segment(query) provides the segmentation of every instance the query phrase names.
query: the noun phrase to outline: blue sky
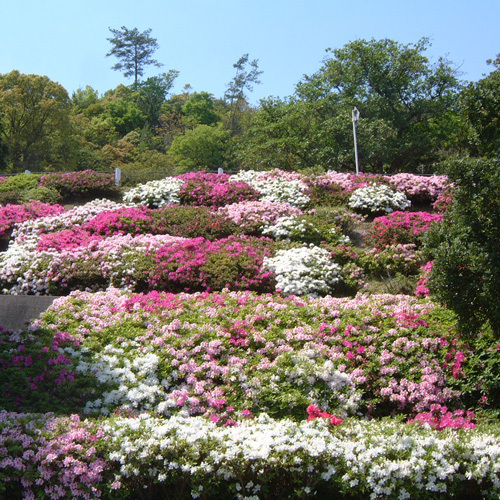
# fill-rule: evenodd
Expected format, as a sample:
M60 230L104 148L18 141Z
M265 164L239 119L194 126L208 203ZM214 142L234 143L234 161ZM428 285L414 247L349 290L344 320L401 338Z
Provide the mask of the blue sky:
M89 84L101 94L121 83L132 83L118 72L110 69L117 59L105 55L111 49L109 28L137 28L141 31L151 28L151 34L160 44L154 57L164 64L163 68L149 67L145 76L152 76L171 69L180 71L173 92L179 92L189 83L194 91L206 91L221 98L234 75L233 65L245 52L253 59L258 59L262 83L254 88L249 100L256 104L260 98L272 96L283 98L292 94L304 74L312 74L320 68L327 48L339 48L356 39L389 38L404 44L417 42L421 37L429 37L433 46L425 53L433 63L441 56L446 56L463 72L462 79L475 81L492 70L485 62L500 52L500 0L259 0L0 0L0 74L16 69L23 73L45 75L64 86L70 93Z

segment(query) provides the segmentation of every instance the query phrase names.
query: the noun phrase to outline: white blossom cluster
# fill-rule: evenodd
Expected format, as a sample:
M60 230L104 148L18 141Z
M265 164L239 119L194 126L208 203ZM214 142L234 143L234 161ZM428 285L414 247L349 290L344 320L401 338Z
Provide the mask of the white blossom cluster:
M373 185L361 188L355 190L350 197L348 204L350 208L358 212L366 214L371 214L390 213L396 210L404 210L410 207L411 203L404 193L395 191L386 185Z
M312 421L294 422L288 419L274 420L265 414L231 427L219 427L201 417L186 418L178 414L165 420L142 413L138 418L115 418L104 423L103 432L107 436L108 460L119 464L116 481L139 477L157 482L168 482L173 470L189 476L194 498L215 480L222 481L242 494L237 498L261 498L255 483L265 481L262 470L275 471L267 477L279 477L280 473L306 474L312 479L307 492L311 497L317 493L314 488L331 484L332 491L349 488L353 495L372 500L380 498L429 498L474 484L476 494L496 498L500 491L500 448L498 438L494 433L456 430L438 433L424 426L405 425L399 422L349 419L332 429L327 419L318 418Z
M310 199L307 193L307 185L299 180L271 179L263 180L259 179L260 172L250 170L248 171L242 171L235 175L231 176L230 181L243 181L255 188L260 194L260 200L275 203L288 203L293 206L300 208L304 207L309 203Z
M265 257L262 266L275 274L276 288L286 295L307 295L316 296L330 293L334 287L341 279L340 275L341 267L332 260L328 251L320 247L312 245L283 250L279 250L273 258Z
M171 204L178 204L180 200L178 195L181 188L184 184L184 180L170 177L160 180L154 180L134 187L124 194L123 198L124 202L147 206L150 208L161 208Z
M275 224L265 226L261 233L276 239L286 240L290 240L294 235L296 239L301 235L304 235L309 232L315 232L319 234L318 230L305 220L294 216L285 216L278 219Z
M317 401L319 406L325 406L338 417L344 418L354 415L358 409L361 401L362 395L361 391L357 390L353 380L349 374L339 371L332 360L320 361L315 350L303 351L291 356L292 367L283 365L284 373L281 375L293 385L306 386L311 386L310 396L312 401ZM324 390L323 395L320 389Z

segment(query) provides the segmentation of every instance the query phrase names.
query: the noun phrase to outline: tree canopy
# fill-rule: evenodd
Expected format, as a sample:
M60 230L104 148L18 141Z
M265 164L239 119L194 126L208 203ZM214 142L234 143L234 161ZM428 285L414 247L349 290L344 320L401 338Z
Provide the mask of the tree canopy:
M107 39L112 45L112 49L108 52L107 56L114 56L120 61L111 68L115 70L124 71L125 78L134 77L134 88L137 89L138 81L138 77L143 76L145 66L152 65L159 67L163 65L152 57L154 53L159 47L156 39L150 36L151 30L150 28L141 33L137 28L129 29L122 25L121 29L115 29L109 28L109 30L114 36Z
M320 70L311 76L306 76L296 87L297 98L310 103L320 103L325 127L331 136L337 137L337 116L349 114L355 106L361 111L361 119L358 127L361 163L375 171L413 169L422 164L431 163L440 159L441 124L454 110L461 86L455 71L444 58L432 65L424 54L429 46L429 39L423 38L415 44L404 45L389 39L375 40L356 40L339 49L327 49L328 54ZM368 157L363 148L363 140L368 142L370 151L375 141L384 141L385 147L379 155ZM369 122L376 125L375 129L380 131L375 137L363 136ZM338 150L344 149L345 138L339 137Z
M34 169L37 165L53 163L57 164L63 163L68 160L66 146L69 139L70 125L70 100L66 90L62 86L45 76L22 74L16 70L0 76L0 133L4 145L7 149L13 173L28 169Z

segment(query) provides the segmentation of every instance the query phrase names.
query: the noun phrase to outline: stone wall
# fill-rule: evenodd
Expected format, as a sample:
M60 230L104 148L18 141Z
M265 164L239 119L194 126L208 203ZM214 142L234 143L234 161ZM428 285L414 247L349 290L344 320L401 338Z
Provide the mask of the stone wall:
M29 321L38 318L52 303L58 297L52 296L30 296L22 295L18 296L10 295L0 295L0 326L3 326L5 329L13 331L21 329Z

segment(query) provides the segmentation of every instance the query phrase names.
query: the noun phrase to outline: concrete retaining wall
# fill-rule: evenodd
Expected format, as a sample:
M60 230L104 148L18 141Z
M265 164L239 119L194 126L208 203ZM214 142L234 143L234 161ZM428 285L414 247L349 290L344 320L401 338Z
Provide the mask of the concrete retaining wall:
M28 321L36 319L48 308L57 297L53 296L30 296L22 295L18 296L10 295L0 295L0 326L3 326L5 329L13 331L23 328Z

